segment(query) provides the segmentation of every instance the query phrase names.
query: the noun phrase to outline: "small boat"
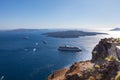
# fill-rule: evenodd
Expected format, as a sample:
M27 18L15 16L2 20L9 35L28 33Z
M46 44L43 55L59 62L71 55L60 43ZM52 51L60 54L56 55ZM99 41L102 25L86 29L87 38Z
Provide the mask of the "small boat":
M41 41L44 43L42 44L47 44L47 42L45 41Z
M28 51L28 49L24 49L24 51Z
M23 37L23 39L28 40L29 38L30 37L27 36Z
M60 51L68 51L79 52L83 50L78 47L68 46L64 45L66 46L61 46L57 49Z
M33 52L36 52L36 48L35 49L34 47Z
M37 46L39 43L36 42L35 45Z

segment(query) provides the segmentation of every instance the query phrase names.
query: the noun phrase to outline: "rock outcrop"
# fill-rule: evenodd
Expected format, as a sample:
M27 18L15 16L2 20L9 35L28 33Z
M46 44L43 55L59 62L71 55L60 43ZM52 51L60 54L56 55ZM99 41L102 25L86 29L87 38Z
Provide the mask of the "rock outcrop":
M101 40L97 46L93 49L92 54L92 59L90 60L78 62L74 63L71 67L56 71L48 77L48 80L120 80L120 63L118 55L120 54L119 51L119 47L117 52L117 46L120 46L120 39L108 38L104 38L106 39L101 39Z
M98 45L96 45L92 52L92 60L90 61L95 62L100 62L104 61L105 58L109 56L112 56L119 60L119 56L118 56L120 53L117 53L117 47L120 46L120 39L119 38L113 39L115 38L104 38L106 39L101 39L101 40ZM120 50L119 48L118 51Z

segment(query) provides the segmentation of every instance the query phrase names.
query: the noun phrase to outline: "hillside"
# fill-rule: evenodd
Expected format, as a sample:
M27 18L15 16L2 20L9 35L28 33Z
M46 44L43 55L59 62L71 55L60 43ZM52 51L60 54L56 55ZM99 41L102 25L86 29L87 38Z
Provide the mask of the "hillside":
M54 72L50 75L48 76L48 80L120 80L120 66L119 68L120 64L119 60L120 58L120 40L118 37L117 39L111 38L104 38L106 39L101 39L101 40L95 47L92 52L92 59L90 60L78 62L74 63L73 65L68 68L62 69Z
M113 28L115 29L111 29L110 31L120 31L120 28Z
M87 32L74 30L69 30L71 31L65 31L51 32L44 33L42 34L50 37L61 38L77 38L81 36L93 36L99 34L106 34L106 33L92 32Z

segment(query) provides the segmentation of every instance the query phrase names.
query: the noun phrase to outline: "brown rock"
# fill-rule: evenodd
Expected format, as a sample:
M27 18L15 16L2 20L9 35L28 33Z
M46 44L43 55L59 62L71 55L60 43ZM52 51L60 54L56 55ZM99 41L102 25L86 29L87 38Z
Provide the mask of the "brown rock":
M120 44L116 42L116 39L112 38L104 38L106 39L102 39L99 43L93 50L92 53L92 60L83 61L74 63L70 68L67 68L55 71L55 72L48 77L48 80L115 80L116 77L118 79L116 80L120 80L120 74L117 73L120 71L120 60L119 62L116 56L111 56L117 54L115 53L107 53L109 52L108 49L111 49L111 46L113 50L110 51L114 51L114 47L116 46L112 46L112 44L119 45L120 45Z

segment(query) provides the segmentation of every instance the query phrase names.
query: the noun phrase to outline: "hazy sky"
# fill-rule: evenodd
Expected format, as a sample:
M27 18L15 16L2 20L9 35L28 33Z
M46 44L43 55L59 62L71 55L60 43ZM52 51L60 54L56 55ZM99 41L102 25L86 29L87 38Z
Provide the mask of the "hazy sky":
M120 25L120 0L0 0L0 29L5 29L24 28L64 28L98 28L102 28L119 27Z

